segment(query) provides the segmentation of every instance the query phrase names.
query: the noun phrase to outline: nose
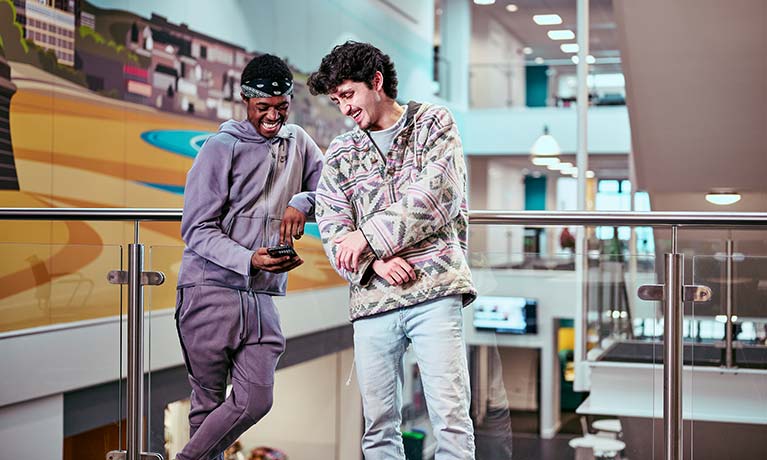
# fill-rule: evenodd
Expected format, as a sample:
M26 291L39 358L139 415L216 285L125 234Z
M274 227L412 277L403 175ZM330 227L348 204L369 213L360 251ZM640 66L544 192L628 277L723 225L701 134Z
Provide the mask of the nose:
M344 111L344 115L347 116L351 116L352 111L352 107L349 105L347 105Z
M272 107L270 107L267 112L267 116L266 117L270 120L276 120L280 117L279 112L276 108Z

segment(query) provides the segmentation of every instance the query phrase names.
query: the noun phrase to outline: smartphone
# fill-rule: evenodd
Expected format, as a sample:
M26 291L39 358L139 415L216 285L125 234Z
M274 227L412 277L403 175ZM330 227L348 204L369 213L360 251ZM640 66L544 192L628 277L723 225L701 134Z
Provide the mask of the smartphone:
M276 246L267 248L267 252L271 257L276 258L285 256L296 257L297 254L293 247L288 245L280 245Z

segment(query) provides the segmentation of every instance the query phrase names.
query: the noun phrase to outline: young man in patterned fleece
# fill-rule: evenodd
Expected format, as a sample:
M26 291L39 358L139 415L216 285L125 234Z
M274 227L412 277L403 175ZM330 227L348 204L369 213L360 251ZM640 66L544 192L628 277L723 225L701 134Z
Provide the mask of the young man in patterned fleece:
M413 101L404 106L397 104L397 77L392 60L373 45L351 41L335 47L322 61L319 70L311 75L307 84L313 94L327 94L342 113L355 121L357 128L337 137L328 148L316 197L316 215L326 253L340 275L350 282L350 314L354 329L355 358L366 423L362 443L366 460L405 458L400 429L403 375L403 355L410 342L414 346L437 446L435 459L474 459L474 434L469 412L470 390L465 346L462 329L462 308L477 297L466 258L468 217L465 190L465 165L458 131L450 112L443 107Z

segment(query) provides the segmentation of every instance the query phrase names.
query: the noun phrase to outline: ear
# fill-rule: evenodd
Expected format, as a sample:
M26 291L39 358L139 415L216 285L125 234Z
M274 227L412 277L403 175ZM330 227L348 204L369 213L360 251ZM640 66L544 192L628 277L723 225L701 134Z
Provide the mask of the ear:
M381 91L383 86L384 78L381 72L380 71L376 71L373 78L372 83L373 89L376 91Z
M241 91L240 95L243 102L247 104L249 98L245 96L246 95L242 92Z

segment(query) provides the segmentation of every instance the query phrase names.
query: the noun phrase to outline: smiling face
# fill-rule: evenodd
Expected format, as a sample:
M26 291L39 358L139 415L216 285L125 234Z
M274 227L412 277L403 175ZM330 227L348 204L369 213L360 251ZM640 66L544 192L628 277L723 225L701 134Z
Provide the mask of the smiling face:
M247 117L258 133L265 138L270 139L277 135L277 134L286 121L288 116L291 100L291 96L275 96L267 98L247 98L242 94L243 100L247 108Z
M385 101L382 95L381 85L382 79L381 73L377 71L372 83L372 88L362 82L356 82L349 80L345 80L329 94L330 99L335 103L343 114L353 119L356 124L363 130L378 130L382 129L379 125L382 111Z

